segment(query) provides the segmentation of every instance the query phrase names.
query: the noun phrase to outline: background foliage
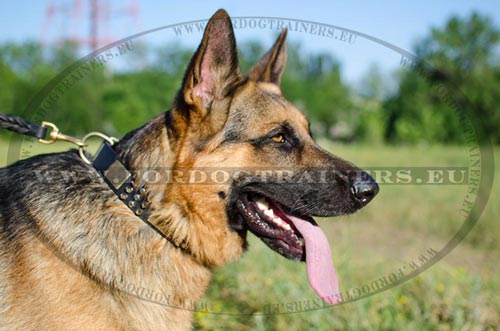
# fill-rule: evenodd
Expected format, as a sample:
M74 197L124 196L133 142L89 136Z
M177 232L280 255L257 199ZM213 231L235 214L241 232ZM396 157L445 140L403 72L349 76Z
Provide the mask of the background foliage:
M367 73L361 87L356 89L341 80L341 65L331 54L306 52L299 44L288 44L289 58L283 82L283 89L288 99L304 110L313 121L313 129L317 135L350 142L359 141L402 143L464 143L461 128L456 115L435 84L443 84L452 93L453 101L485 122L486 132L496 144L500 142L500 58L498 50L500 33L488 17L473 14L466 18L452 17L444 26L434 28L416 44L413 51L418 57L415 68L425 68L426 72L410 68L403 68L397 73L398 86L392 93L384 93L384 76L375 66ZM78 88L69 90L51 109L48 119L58 123L60 127L75 134L98 129L120 136L170 106L179 86L186 64L193 52L176 45L168 45L153 50L143 45L140 53L152 54L149 64L133 70L116 70L112 72L104 67L94 71L78 82ZM28 42L23 44L4 44L0 46L0 109L7 113L31 113L24 108L30 97L59 72L78 58L75 48L69 43L57 48L43 49L36 43ZM242 67L247 70L265 51L263 45L255 41L240 45Z

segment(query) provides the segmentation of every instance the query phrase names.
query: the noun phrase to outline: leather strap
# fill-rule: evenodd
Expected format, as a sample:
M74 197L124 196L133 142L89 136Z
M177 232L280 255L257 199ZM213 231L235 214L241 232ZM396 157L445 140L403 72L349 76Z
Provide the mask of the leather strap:
M133 176L130 172L117 157L115 152L109 142L104 141L96 155L92 164L97 171L109 187L130 210L159 234L166 239L175 247L182 250L191 256L192 254L185 241L177 242L168 237L152 224L148 220L149 213L147 200L145 194L145 185L135 188L133 182Z
M18 133L34 137L38 139L43 139L46 137L47 131L46 127L35 124L17 116L12 115L3 113L0 112L0 129L6 129Z
M103 179L123 203L136 215L146 222L149 216L148 205L145 194L145 188L143 185L136 188L133 183L133 177L131 173L118 158L112 146L106 141L104 141L96 155L92 164Z

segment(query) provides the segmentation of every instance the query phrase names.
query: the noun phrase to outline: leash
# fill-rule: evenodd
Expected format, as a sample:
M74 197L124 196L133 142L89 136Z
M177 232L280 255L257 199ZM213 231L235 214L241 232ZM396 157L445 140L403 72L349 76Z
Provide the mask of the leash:
M52 144L58 141L65 141L74 144L78 146L79 155L82 161L93 166L103 180L121 201L137 216L158 231L148 220L149 213L147 200L145 194L145 187L142 185L136 188L133 183L133 177L131 171L119 160L112 146L119 140L115 138L107 136L99 132L90 132L81 139L66 135L61 132L55 124L44 121L39 125L28 121L20 117L12 115L6 114L0 112L0 129L6 129L24 135L30 136L36 138L41 144ZM85 147L88 147L87 140L97 137L103 140L102 144L92 161L86 157Z
M46 136L47 128L27 121L19 117L2 113L0 113L0 128L9 130L17 133L34 137L40 139L44 138Z

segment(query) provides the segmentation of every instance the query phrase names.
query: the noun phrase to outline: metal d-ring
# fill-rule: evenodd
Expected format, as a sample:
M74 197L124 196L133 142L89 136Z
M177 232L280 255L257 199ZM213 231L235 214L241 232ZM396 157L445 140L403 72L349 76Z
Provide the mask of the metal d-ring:
M86 135L85 135L81 141L82 143L83 144L79 146L79 154L82 160L88 164L89 164L93 163L85 156L85 152L84 149L87 145L87 143L86 143L88 139L94 137L98 137L105 141L107 141L111 146L115 144L115 143L119 141L117 138L107 136L99 132L91 132Z

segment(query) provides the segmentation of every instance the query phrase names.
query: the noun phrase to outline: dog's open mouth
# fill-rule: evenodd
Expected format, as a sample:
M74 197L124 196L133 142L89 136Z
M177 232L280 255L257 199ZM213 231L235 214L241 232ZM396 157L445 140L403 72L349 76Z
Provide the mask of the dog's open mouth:
M289 259L305 261L305 248L304 239L291 220L286 216L287 214L283 211L283 207L276 202L259 194L251 193L243 193L238 205L244 217L249 230L256 235L275 251Z
M311 217L302 215L294 215L289 208L266 196L251 192L253 193L242 193L237 203L238 208L245 220L247 228L257 236L273 250L290 259L306 261L308 278L311 286L318 295L326 302L333 304L340 301L337 276L335 270L328 241L324 233Z

